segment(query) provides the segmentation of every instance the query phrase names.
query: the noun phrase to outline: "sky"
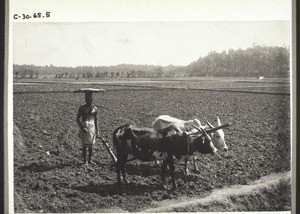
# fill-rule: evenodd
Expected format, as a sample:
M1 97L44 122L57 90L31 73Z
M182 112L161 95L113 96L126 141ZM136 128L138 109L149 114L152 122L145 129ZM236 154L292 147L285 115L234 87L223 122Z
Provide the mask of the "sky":
M58 66L108 66L121 64L176 65L187 65L206 55L211 51L223 52L232 49L245 49L253 46L253 44L260 45L285 47L290 46L290 7L289 0L228 0L224 1L210 0L190 0L186 1L174 0L151 0L123 0L117 1L95 0L86 0L87 4L67 4L68 1L60 1L56 0L50 1L14 0L12 6L12 14L32 13L38 11L51 11L50 19L13 20L12 27L12 58L13 64L53 65ZM32 7L26 7L31 2ZM78 0L74 2L83 2Z
M58 66L107 66L121 64L146 64L167 66L171 64L176 65L187 65L212 51L222 52L223 50L228 51L228 49L245 49L254 45L252 44L271 46L289 46L290 42L289 21L255 21L253 22L153 22L141 23L137 22L123 23L15 23L13 27L13 64L53 65Z

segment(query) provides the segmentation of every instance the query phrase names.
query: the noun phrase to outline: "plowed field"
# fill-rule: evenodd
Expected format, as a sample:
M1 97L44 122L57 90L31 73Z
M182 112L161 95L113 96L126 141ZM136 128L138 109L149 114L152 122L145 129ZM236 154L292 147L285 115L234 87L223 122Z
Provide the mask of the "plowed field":
M184 174L183 160L176 163L177 191L161 189L160 167L151 162L147 163L136 161L131 162L127 167L128 178L130 183L120 187L116 185L116 174L109 155L99 140L96 145L93 159L96 165L86 167L82 165L80 140L76 136L77 129L76 116L78 107L84 103L84 95L70 92L72 90L88 86L79 84L62 84L16 85L14 87L14 178L15 212L94 212L98 211L121 212L133 212L145 210L152 207L155 202L186 197L192 198L206 196L214 190L233 185L246 185L262 177L274 173L290 171L290 95L274 93L275 94L258 93L266 91L255 90L256 93L200 90L199 87L174 89L145 86L141 87L123 85L93 85L94 88L107 88L105 93L94 94L94 104L99 108L99 130L112 147L112 133L115 128L126 123L132 123L138 126L149 127L152 121L159 115L166 114L183 119L190 119L197 118L204 122L204 116L211 122L215 124L217 114L223 123L231 123L230 127L224 131L225 137L228 142L229 151L218 155L199 155L200 173ZM278 204L269 210L286 210L286 204ZM280 194L285 194L291 190L284 188ZM231 89L228 82L226 88ZM214 210L207 207L207 211Z

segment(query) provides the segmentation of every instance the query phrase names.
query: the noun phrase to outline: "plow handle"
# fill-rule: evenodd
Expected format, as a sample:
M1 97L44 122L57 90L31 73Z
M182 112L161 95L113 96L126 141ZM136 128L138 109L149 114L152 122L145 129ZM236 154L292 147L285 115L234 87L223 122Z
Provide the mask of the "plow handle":
M117 164L117 159L115 155L113 153L109 145L105 139L103 137L99 136L99 137L101 140L103 144L107 150L111 157L115 165Z

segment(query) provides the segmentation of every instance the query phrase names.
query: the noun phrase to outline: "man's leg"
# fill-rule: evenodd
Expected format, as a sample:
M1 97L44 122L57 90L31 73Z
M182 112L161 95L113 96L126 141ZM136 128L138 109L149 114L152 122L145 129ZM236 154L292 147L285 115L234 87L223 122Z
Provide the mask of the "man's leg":
M88 163L92 164L95 163L91 160L92 154L92 150L93 150L92 146L89 146L88 151L89 149L89 154Z

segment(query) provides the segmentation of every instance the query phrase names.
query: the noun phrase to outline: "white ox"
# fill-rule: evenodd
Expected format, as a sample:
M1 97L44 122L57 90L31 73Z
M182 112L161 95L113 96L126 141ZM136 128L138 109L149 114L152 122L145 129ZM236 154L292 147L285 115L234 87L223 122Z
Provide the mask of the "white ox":
M197 119L189 120L187 121L172 117L168 115L160 115L160 116L156 118L152 124L152 128L157 129L163 129L167 127L172 124L173 125L177 127L182 132L196 131L195 127L194 126L205 129L206 128L214 128L214 126L205 119L206 122L208 126L202 126L200 121ZM209 134L212 139L212 142L216 148L216 149L221 150L227 151L228 149L227 145L226 144L224 131L221 128L213 133ZM195 162L197 158L195 156L193 159L193 163L195 170L199 172L198 166L197 166L196 162ZM188 161L188 155L185 159L185 171L188 173L189 170L187 165ZM222 125L220 120L218 116L217 118L217 125L220 126Z
M160 116L156 118L152 124L152 128L157 129L163 129L167 127L172 124L178 128L180 129L181 133L185 131L190 131L196 128L192 127L195 126L199 128L202 127L201 124L201 122L197 119L190 120L186 121L172 117L168 115L160 115Z

